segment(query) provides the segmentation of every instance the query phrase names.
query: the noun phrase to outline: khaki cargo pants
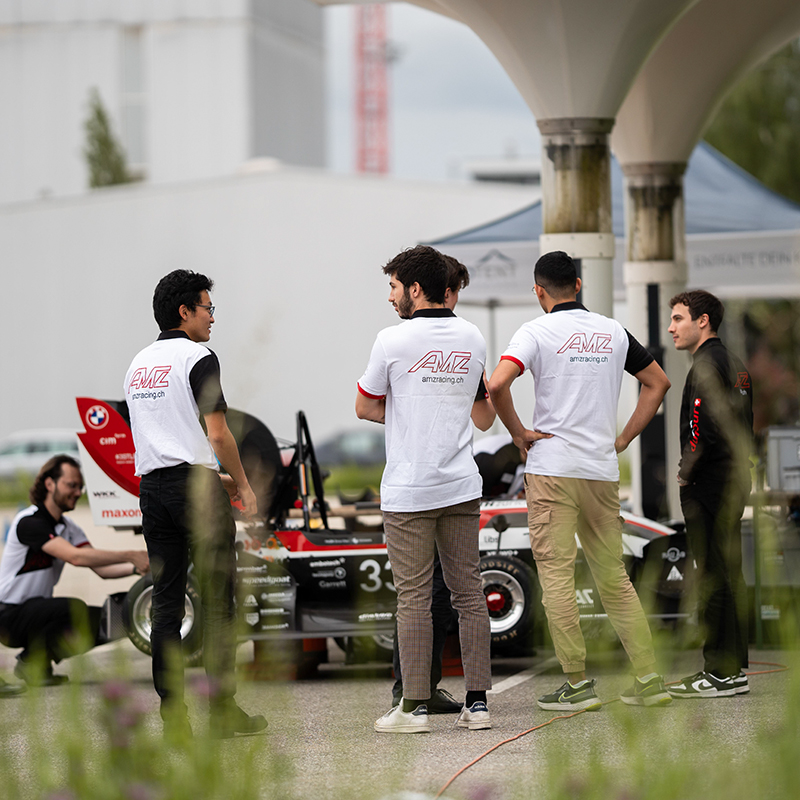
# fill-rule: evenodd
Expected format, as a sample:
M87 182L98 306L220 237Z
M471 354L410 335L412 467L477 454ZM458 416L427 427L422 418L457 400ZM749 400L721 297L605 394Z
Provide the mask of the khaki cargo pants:
M544 476L525 473L525 482L531 547L537 566L549 628L557 656L565 673L584 672L586 649L580 623L575 584L575 564L577 553L576 532L600 595L603 606L620 639L635 670L640 672L655 664L651 633L639 599L622 562L622 530L619 509L618 482Z

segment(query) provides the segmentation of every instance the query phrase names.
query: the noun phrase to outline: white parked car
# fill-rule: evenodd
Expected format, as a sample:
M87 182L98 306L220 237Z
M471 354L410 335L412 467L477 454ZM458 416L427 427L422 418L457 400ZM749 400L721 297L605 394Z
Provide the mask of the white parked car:
M36 475L41 467L53 456L59 454L67 454L79 460L77 437L75 431L64 429L39 429L13 433L0 444L0 479L14 478L19 474Z

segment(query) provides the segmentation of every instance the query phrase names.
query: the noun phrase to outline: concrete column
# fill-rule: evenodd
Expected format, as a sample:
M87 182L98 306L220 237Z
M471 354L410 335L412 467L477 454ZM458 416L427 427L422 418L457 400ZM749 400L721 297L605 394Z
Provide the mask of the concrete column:
M640 502L635 510L648 515L681 518L679 492L675 477L679 456L679 414L682 389L690 363L687 354L675 350L667 330L670 318L669 298L686 288L687 273L683 192L683 175L686 165L682 163L623 164L626 191L625 198L626 259L624 273L628 311L628 329L649 350L664 369L672 384L659 413L637 442L632 457L634 468L634 498Z
M580 273L584 286L580 299L590 310L613 317L613 263L615 243L612 226L609 135L614 119L563 118L538 121L542 137L543 232L540 238L540 252L563 250L580 261Z

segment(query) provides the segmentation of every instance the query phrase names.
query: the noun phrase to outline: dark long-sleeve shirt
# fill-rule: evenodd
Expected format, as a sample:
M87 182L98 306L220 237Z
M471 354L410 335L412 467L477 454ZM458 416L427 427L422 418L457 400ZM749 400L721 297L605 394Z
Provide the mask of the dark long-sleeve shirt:
M679 476L690 483L724 483L734 478L743 483L749 481L749 457L752 451L753 430L752 389L750 375L741 360L727 349L719 338L714 337L705 341L693 355L693 365L687 377L683 392L680 419L680 438L682 453L679 468Z

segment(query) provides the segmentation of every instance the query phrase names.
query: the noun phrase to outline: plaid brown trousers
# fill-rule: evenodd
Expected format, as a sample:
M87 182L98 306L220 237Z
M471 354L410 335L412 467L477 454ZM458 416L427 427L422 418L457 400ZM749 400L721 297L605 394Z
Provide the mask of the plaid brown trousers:
M411 700L427 700L430 696L430 672L433 634L431 612L432 580L435 544L438 549L446 583L451 592L451 603L458 613L460 643L467 692L491 689L490 642L490 623L479 570L479 499L442 508L415 512L384 512L384 524L388 552L398 595L397 622L404 697Z

